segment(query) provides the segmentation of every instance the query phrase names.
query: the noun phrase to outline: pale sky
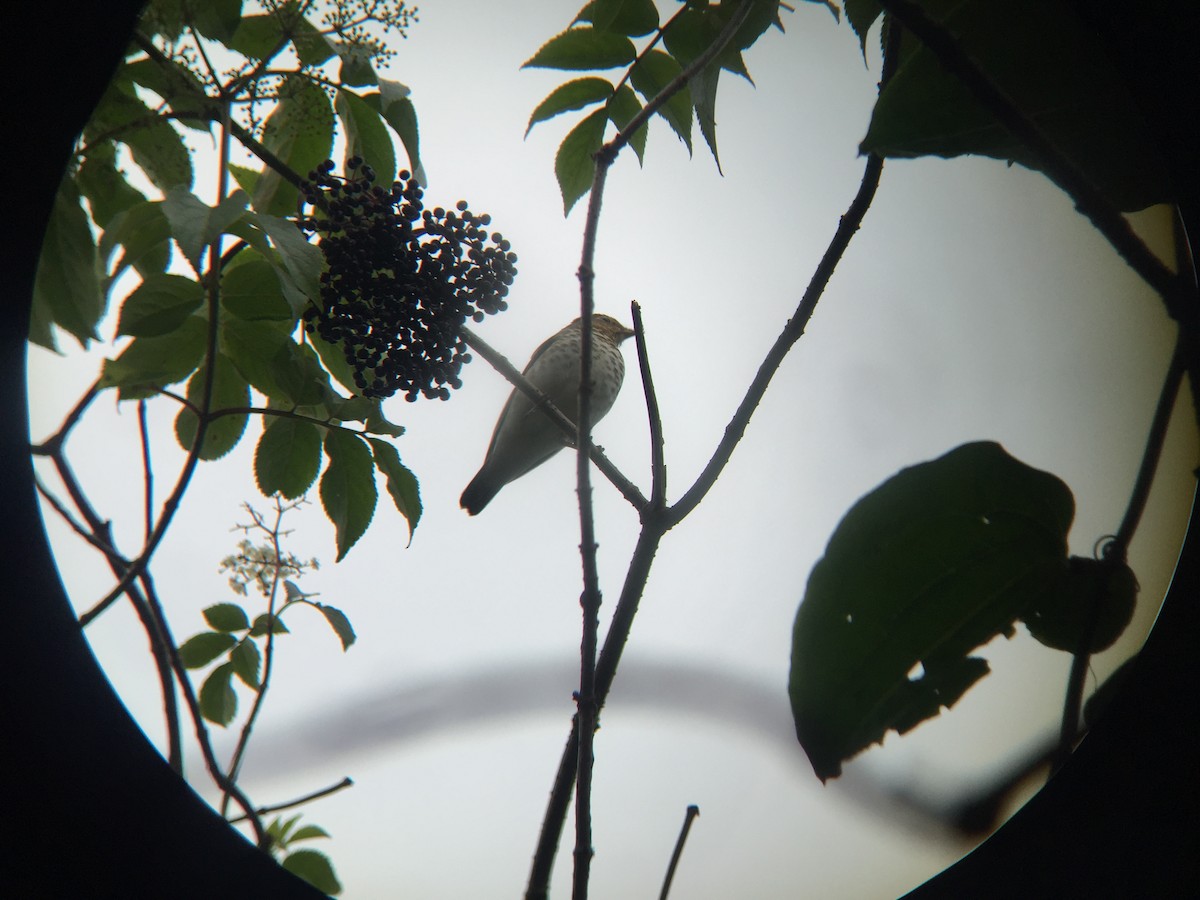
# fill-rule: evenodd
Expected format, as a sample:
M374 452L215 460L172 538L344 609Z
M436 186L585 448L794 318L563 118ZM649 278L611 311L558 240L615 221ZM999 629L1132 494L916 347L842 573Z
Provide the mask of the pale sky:
M1065 479L1077 497L1071 551L1084 556L1121 521L1174 335L1160 304L1042 175L987 159L888 162L876 200L798 345L783 365L722 480L698 510L663 541L596 745L594 897L655 896L687 805L701 807L674 886L674 898L900 895L970 848L876 804L872 784L952 797L1057 731L1069 659L1019 632L986 648L993 671L946 714L855 759L842 779L822 787L793 737L786 692L791 624L811 567L848 506L894 472L975 439L998 439L1014 456ZM318 615L294 614L243 776L255 803L274 804L353 776L357 786L309 806L304 816L332 833L324 844L350 897L511 897L522 893L547 794L568 729L577 669L580 582L573 457L565 453L505 489L477 519L458 509L458 496L480 463L509 385L478 359L451 402L388 400L389 417L409 428L396 447L419 479L426 512L413 540L384 494L369 532L337 566L331 527L317 504L289 518L289 550L324 564L300 586L347 613L360 639L346 654ZM783 35L771 30L746 56L758 88L726 74L716 106L723 178L696 133L694 158L661 121L652 125L644 170L623 157L610 174L596 262L598 309L629 322L629 300L641 302L667 442L668 499L678 499L707 460L760 360L795 306L862 174L856 147L867 126L879 60L865 67L854 34L819 5L799 4ZM572 5L428 2L386 76L408 84L418 111L430 206L465 198L511 240L521 262L509 309L477 330L519 367L542 340L575 317L583 203L564 221L553 169L554 150L576 117L545 122L522 140L530 110L570 74L519 70L520 63L570 20ZM225 460L203 464L153 567L177 640L203 629L202 608L233 599L216 565L235 548L242 501L269 508L252 483L250 459L261 426ZM1136 620L1119 644L1094 660L1092 687L1142 643L1166 588L1190 505L1197 436L1183 405L1130 561L1142 585ZM136 409L107 395L97 402L67 446L83 484L127 553L137 552L142 523ZM160 700L144 636L128 606L119 604L87 630L94 649L132 713L161 747ZM86 354L31 351L33 440L51 433L97 371L105 347ZM630 342L624 391L594 438L644 491L650 482L646 417ZM615 600L637 532L637 517L598 472L594 479L602 590ZM77 609L88 609L113 583L102 560L50 515L48 529ZM173 402L150 403L160 500L183 460L172 433ZM570 827L555 870L555 896L569 893Z

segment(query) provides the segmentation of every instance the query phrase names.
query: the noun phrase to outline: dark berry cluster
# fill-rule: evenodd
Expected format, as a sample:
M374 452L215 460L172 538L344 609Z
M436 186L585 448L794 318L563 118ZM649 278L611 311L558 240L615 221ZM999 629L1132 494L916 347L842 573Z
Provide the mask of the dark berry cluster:
M470 358L460 329L469 317L477 322L508 307L504 299L516 275L516 255L499 232L489 234L490 216L473 214L461 200L454 210L424 209L421 186L406 170L390 188L374 184L375 173L359 159L351 158L344 177L332 174L334 164L328 160L311 173L304 194L308 209L299 222L306 231L317 234L328 265L321 284L322 308L309 307L304 316L307 329L342 347L363 396L380 399L402 391L410 402L419 397L449 399L450 389L460 387L459 371Z

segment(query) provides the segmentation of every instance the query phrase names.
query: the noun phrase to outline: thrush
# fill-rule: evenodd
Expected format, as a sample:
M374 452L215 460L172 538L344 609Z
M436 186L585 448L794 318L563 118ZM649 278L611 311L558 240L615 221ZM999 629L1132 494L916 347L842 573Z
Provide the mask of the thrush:
M462 494L460 504L471 516L479 513L503 487L545 462L571 442L560 428L521 391L514 389L504 406L494 430L484 463ZM523 375L573 422L577 421L581 346L581 320L577 319L539 346L524 369ZM619 344L635 333L610 316L595 313L592 318L592 384L590 419L595 424L611 409L623 381L625 367Z

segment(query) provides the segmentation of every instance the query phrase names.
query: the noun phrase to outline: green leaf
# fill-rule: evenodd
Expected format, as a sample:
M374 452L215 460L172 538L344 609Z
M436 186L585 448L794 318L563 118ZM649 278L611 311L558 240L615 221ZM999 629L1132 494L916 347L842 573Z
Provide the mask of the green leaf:
M249 633L250 637L258 637L265 636L268 632L268 625L270 622L270 630L272 634L286 634L291 632L282 621L277 617L272 617L264 613L256 617Z
M366 49L343 42L336 45L335 50L340 58L339 79L340 86L372 86L378 84L378 77L372 64L370 53Z
M221 322L220 348L233 362L241 374L255 389L281 404L304 405L320 403L328 392L327 375L316 360L315 354L307 353L272 322L227 319Z
M190 5L192 25L205 37L224 43L228 42L241 22L242 15L242 0L207 0L207 2Z
M210 631L200 633L185 641L179 648L180 660L187 669L194 669L203 667L224 653L237 642L233 635L221 632Z
M211 606L203 610L203 616L211 628L218 632L234 632L250 629L250 623L243 608L236 604L224 603Z
M373 402L373 409L366 421L366 431L373 434L378 434L393 437L398 437L404 434L406 430L404 426L396 425L387 419L382 410L382 402L376 398Z
M1032 468L1008 455L998 443L982 442L964 445L933 461L904 469L858 501L839 523L822 558L813 569L794 624L789 690L797 735L821 780L840 775L842 762L883 737L892 728L902 734L951 705L989 669L985 661L968 654L998 633L1012 634L1014 621L1056 582L1066 564L1066 537L1075 511L1071 491L1055 476Z
M244 214L248 201L247 195L239 189L227 197L215 208L210 207L185 188L177 187L167 191L162 204L162 210L170 226L172 235L187 259L196 271L201 270L201 258L209 244Z
M295 814L285 820L280 817L276 817L270 824L267 829L268 834L272 837L274 845L285 847L291 838L290 833L301 818L303 814Z
M74 336L85 350L91 340L100 340L95 327L105 311L105 299L101 289L101 271L95 243L76 187L69 178L64 178L59 187L43 241L33 289L33 307L45 321L54 323ZM49 348L54 349L52 337Z
M1174 198L1159 152L1151 142L1139 112L1094 30L1085 27L1069 3L1017 0L1000 4L984 0L929 0L921 6L953 34L961 47L1074 166L1120 211L1133 211ZM944 69L933 53L915 40L877 101L861 151L893 157L981 155L1013 161L1039 171L1042 163L976 102L970 90Z
M631 69L630 82L635 90L648 102L652 100L683 71L680 63L667 53L657 50L651 50ZM672 97L657 111L691 151L692 104L689 90L686 86Z
M601 78L589 77L570 81L553 90L535 109L531 115L526 132L526 136L538 122L545 121L564 112L582 108L596 103L605 101L613 96L614 88L610 82Z
M400 138L408 157L408 168L422 184L424 177L419 152L419 132L415 106L408 97L409 89L401 83L379 78L380 93L369 95L367 102L378 103L378 110L388 124Z
M319 428L313 423L297 419L278 417L267 417L267 423L256 447L254 462L255 479L260 490L266 497L278 492L288 499L294 499L304 494L315 480L320 466L322 440Z
M624 84L612 97L608 102L606 108L610 119L620 131L641 111L642 106L632 88ZM648 123L641 126L630 138L630 145L634 151L641 165L643 161L648 131Z
M340 562L365 531L373 517L377 496L371 452L364 440L340 429L330 429L325 438L324 449L329 458L329 463L320 479L319 493L326 515L335 526L337 550L336 561Z
M389 187L395 179L396 173L395 149L390 135L378 111L379 99L375 99L375 105L349 90L339 89L335 102L335 110L344 127L346 139L345 160L358 155L376 172L376 183Z
M290 853L281 863L283 868L298 876L326 894L335 895L341 892L342 886L335 875L333 867L328 857L319 851L303 849Z
M523 68L538 67L571 70L609 69L626 66L636 58L636 50L632 42L625 36L585 26L570 29L549 40L528 60L523 64Z
M264 258L256 250L244 250L239 256L236 265L226 267L222 274L220 299L223 308L232 315L244 320L253 321L261 320L287 322L295 320L295 313L282 291L277 265Z
M146 199L142 192L129 184L124 175L117 169L115 145L113 141L103 141L89 149L76 175L76 184L87 200L93 222L101 229L107 228L112 219L119 213Z
M1133 571L1123 563L1076 557L1071 557L1068 570L1062 573L1062 579L1050 588L1022 618L1033 637L1047 646L1074 654L1082 649L1091 654L1105 650L1119 638L1131 621L1135 607L1138 583ZM1086 648L1083 647L1085 634L1089 636Z
M295 224L285 219L265 214L251 214L249 218L253 224L266 233L279 256L279 271L282 290L297 317L309 303L320 304L320 276L325 266L324 256L318 247L310 243Z
M375 466L386 476L387 489L397 510L403 515L409 524L410 534L410 541L420 519L422 512L418 481L413 473L403 465L394 446L388 442L377 438L367 438L372 450Z
M298 74L286 78L280 89L280 100L264 124L263 144L302 179L321 162L330 157L333 142L334 116L329 97L323 89ZM298 189L268 167L256 180L252 197L252 206L261 213L280 215L294 213L297 207Z
M844 8L848 22L859 39L860 47L865 58L866 39L870 28L883 12L878 0L844 0Z
M128 296L122 306L116 334L140 337L148 337L168 334L181 326L204 302L204 290L196 281L182 276L169 274L153 274L146 277L138 287Z
M311 824L299 828L291 835L290 840L293 843L301 840L321 838L326 838L330 837L329 833L319 826Z
M314 604L324 616L339 638L345 652L356 640L356 635L348 619L340 609L319 603Z
M576 202L590 190L595 172L595 154L601 146L608 117L606 110L598 110L585 118L569 133L560 145L555 162L555 170L564 204L564 215L568 214Z
M165 191L176 185L190 186L192 182L191 157L179 134L166 118L147 106L129 91L123 90L119 78L111 84L103 96L85 130L89 143L104 139L114 139L124 143L129 149L135 161L158 190Z
M99 246L102 263L106 268L117 246L124 246L124 252L107 279L108 288L132 264L143 277L164 271L170 261L171 251L169 223L163 213L161 201L146 201L133 205L117 214L111 219L100 240Z
M209 409L213 412L224 409L248 407L250 403L249 384L226 355L217 353L211 399ZM204 460L214 460L225 456L239 443L246 428L248 417L246 413L219 415L209 421L198 457ZM178 414L175 421L175 432L180 445L185 450L190 450L195 441L199 420L193 411L184 407ZM202 405L206 366L201 366L188 382L187 398L198 406Z
M306 340L315 350L324 366L332 376L343 388L352 393L356 393L358 389L354 380L354 370L348 361L341 344L333 344L322 338L317 329L306 332Z
M175 331L159 336L135 338L117 358L105 361L102 371L101 387L119 387L122 400L152 396L157 389L178 382L194 371L204 357L207 338L208 323L200 316L192 315Z
M236 714L238 702L236 694L231 684L234 669L232 663L224 663L213 670L202 685L199 694L199 705L202 716L209 721L224 727L230 723Z
M590 22L598 29L634 37L644 36L655 30L659 24L658 10L653 0L594 0L584 7L577 17L577 21Z
M181 114L175 120L189 127L207 133L211 130L212 117L219 114L219 107L208 98L205 87L189 69L178 61L162 62L148 58L125 63L121 71L134 82L160 95L167 105ZM182 114L189 113L202 112L199 118Z
M244 639L230 652L230 661L237 676L245 685L253 690L258 690L261 685L259 672L261 667L261 654L256 644L252 640Z

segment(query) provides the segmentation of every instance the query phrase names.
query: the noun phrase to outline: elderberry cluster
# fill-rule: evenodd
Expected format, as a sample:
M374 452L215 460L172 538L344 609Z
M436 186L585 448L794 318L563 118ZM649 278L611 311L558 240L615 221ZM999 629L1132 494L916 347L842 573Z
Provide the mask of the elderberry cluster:
M310 307L304 314L306 329L343 348L363 397L382 398L402 391L410 402L420 397L449 399L451 389L460 388L459 371L471 359L460 329L469 317L476 322L507 307L504 298L516 275L516 255L499 232L489 234L490 216L473 214L462 200L454 210L424 209L421 186L406 170L390 188L374 184L376 174L358 158L351 158L344 177L332 174L333 161L325 161L310 176L303 195L309 212L300 219L301 228L318 235L329 269L321 277L322 308Z

